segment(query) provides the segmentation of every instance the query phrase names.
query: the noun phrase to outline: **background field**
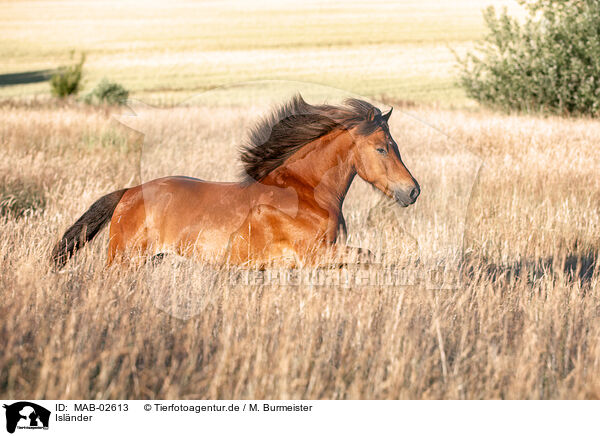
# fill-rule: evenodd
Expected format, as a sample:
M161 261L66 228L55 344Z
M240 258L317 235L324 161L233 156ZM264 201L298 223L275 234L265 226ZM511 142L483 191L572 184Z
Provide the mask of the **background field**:
M393 2L293 2L268 1L264 2L100 1L33 1L1 2L0 31L0 74L51 69L69 61L70 50L85 51L88 55L86 89L90 89L104 76L122 83L145 101L176 103L198 92L219 86L252 80L277 79L305 81L327 85L368 96L388 95L397 98L465 105L464 95L454 84L454 58L451 49L460 53L484 32L481 8L491 3L483 0L462 0L450 2L425 0ZM0 96L49 93L47 83L0 88ZM505 5L518 12L515 2L507 0L492 2L500 8Z
M0 331L0 398L404 398L600 398L600 302L597 260L600 231L600 128L596 120L496 114L470 104L453 83L451 47L464 51L481 33L480 2L428 2L309 4L299 7L265 3L245 11L239 3L148 3L0 2L1 74L47 69L67 61L70 47L87 51L87 90L103 76L125 83L141 101L165 104L187 102L175 108L152 108L138 102L133 107L138 117L122 117L128 110L51 100L46 83L0 87ZM382 108L395 105L390 127L406 163L421 184L422 195L413 207L398 210L362 181L355 182L344 206L351 244L373 249L380 264L401 265L421 278L440 268L451 286L436 290L424 282L407 286L329 286L231 285L226 269L215 274L199 265L175 259L137 269L105 267L107 236L105 232L70 263L63 273L53 273L48 264L49 250L61 233L96 199L107 192L164 174L179 173L217 180L231 180L237 173L236 148L255 119L297 88L313 103L352 92L374 98ZM314 81L339 90L289 81ZM272 80L240 86L239 82L255 79ZM217 91L200 91L235 83Z

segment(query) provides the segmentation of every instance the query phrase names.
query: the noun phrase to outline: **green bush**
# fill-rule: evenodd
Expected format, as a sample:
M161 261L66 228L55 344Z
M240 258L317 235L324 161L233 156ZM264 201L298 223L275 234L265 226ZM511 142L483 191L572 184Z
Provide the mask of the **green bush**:
M62 66L58 68L57 72L52 75L50 82L52 94L60 98L64 98L70 95L77 94L81 87L83 71L83 65L85 61L85 54L82 54L79 62L69 66Z
M86 102L91 103L95 102L102 104L109 104L113 105L120 104L124 104L129 95L129 91L119 84L108 80L105 77L94 89L91 93L86 96Z
M492 6L484 11L484 18L489 31L485 38L474 51L459 59L461 84L469 96L489 106L509 110L537 111L564 114L585 114L595 116L600 115L600 3L596 0L521 0L520 3L528 10L528 17L522 22L509 16L505 10L497 16Z

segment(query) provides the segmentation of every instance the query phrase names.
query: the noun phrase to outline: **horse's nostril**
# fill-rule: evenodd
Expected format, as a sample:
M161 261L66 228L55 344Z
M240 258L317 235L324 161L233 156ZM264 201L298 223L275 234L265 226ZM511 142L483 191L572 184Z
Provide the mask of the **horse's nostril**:
M415 201L418 196L419 196L420 192L419 188L415 187L415 189L414 187L410 193L410 196L411 200Z

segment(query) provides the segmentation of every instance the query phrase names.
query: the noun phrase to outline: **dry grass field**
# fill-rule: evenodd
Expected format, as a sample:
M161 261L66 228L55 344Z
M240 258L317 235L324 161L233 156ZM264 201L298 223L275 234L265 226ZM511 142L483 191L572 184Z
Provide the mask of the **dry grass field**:
M142 2L0 1L0 245L0 398L54 399L600 399L600 273L596 265L600 238L600 125L595 120L492 113L476 107L456 85L452 49L463 54L484 31L480 9L489 4L515 6L513 1L302 2ZM359 270L347 267L341 282L280 281L264 274L287 274L291 271L252 272L251 279L237 280L245 271L226 266L218 270L170 256L161 264L138 267L106 267L107 231L78 253L59 274L49 267L49 252L58 238L100 195L162 175L183 174L213 180L232 180L238 175L237 150L249 126L274 103L300 89L311 104L352 91L395 107L390 125L405 162L423 188L416 204L404 210L383 200L380 193L356 179L344 206L350 244L372 250L378 262ZM134 98L161 106L155 109L136 102L133 117L127 109L89 106L75 100L50 100L48 82L6 85L7 75L50 69L69 61L69 50L86 51L84 94L104 76L126 85ZM392 284L371 279L387 268L406 273L407 279ZM292 80L324 84L338 90L300 84ZM308 269L291 273L301 276L320 273ZM277 79L285 82L241 82Z
M600 128L594 120L514 116L423 107L396 108L390 124L407 164L422 185L421 198L409 209L398 209L380 200L379 193L357 180L345 205L350 243L373 249L382 264L405 264L412 245L420 261L405 267L425 277L433 266L442 266L451 285L439 289L422 282L404 286L357 284L337 286L299 284L295 286L258 282L241 286L227 281L229 271L211 272L199 265L175 259L137 269L106 266L106 232L78 254L61 274L50 271L48 252L57 238L95 199L107 192L165 172L176 171L222 181L236 176L235 153L245 130L265 106L193 106L138 112L146 122L146 138L114 121L117 109L88 107L77 103L29 103L12 101L0 106L0 165L2 205L0 251L0 344L0 398L132 398L429 399L526 398L600 398L600 290L596 260L600 222L599 150ZM164 159L154 158L151 137L162 138ZM422 119L450 136L452 140L416 119Z

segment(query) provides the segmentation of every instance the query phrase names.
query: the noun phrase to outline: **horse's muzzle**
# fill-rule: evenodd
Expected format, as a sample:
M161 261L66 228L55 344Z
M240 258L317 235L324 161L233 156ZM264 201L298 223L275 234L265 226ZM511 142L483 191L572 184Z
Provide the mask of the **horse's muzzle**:
M415 183L413 187L394 190L394 198L397 203L402 207L406 207L414 203L418 197L420 193L420 189L419 185Z

